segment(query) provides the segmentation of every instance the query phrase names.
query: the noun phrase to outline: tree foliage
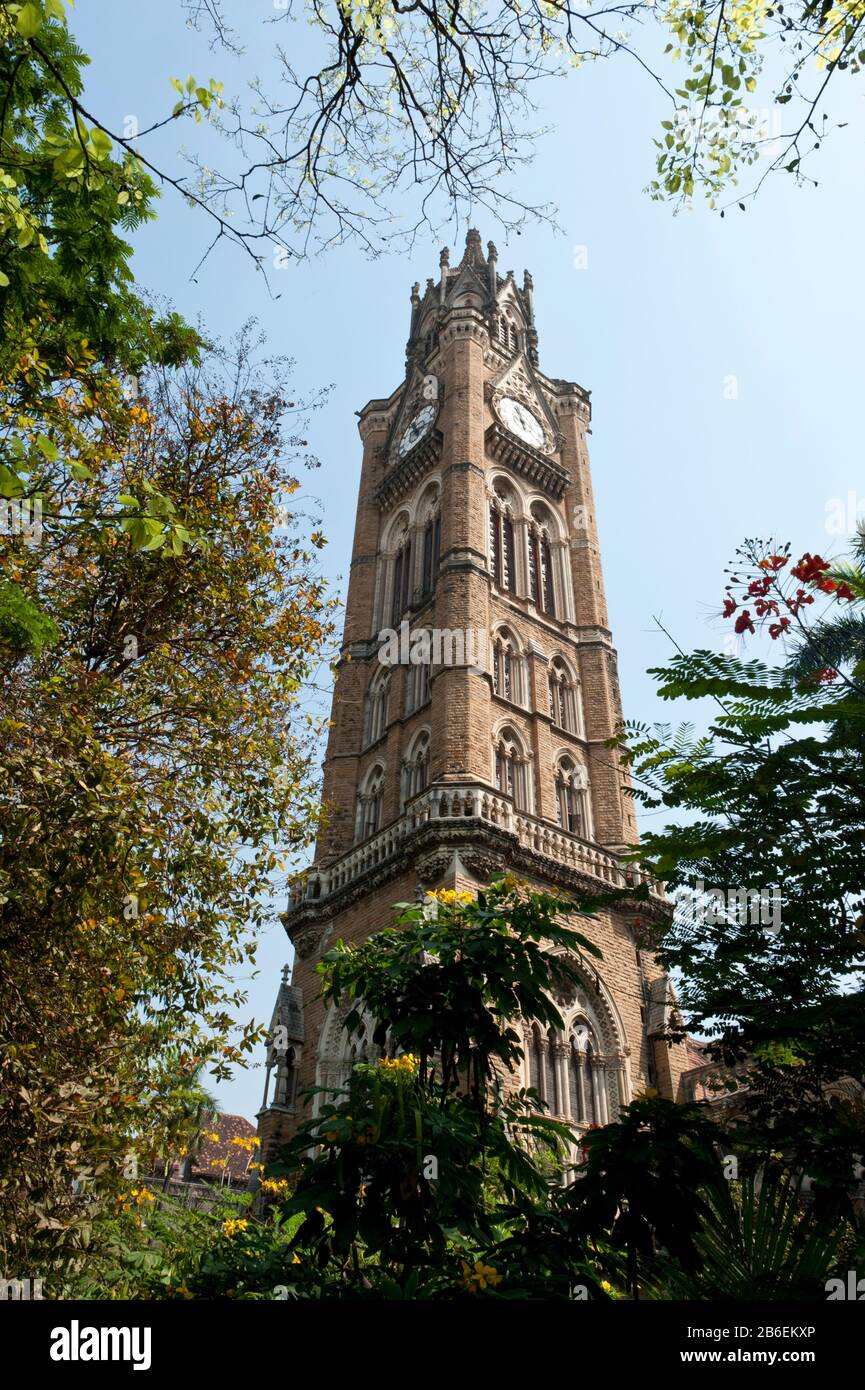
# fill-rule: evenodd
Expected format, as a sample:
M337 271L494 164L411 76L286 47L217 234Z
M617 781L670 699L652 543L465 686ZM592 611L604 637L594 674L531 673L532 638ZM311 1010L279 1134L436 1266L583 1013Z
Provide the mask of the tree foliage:
M684 822L646 833L640 851L678 897L678 913L660 954L667 967L680 972L685 1026L713 1038L713 1056L748 1082L740 1103L764 1143L795 1153L811 1175L834 1185L852 1182L863 1141L865 1058L862 1011L865 958L865 804L865 711L858 640L844 646L849 627L860 628L862 593L818 556L805 555L792 566L788 550L751 542L746 545L728 585L724 613L742 635L764 627L775 641L788 643L788 656L780 666L706 651L678 655L656 673L663 699L713 699L718 711L706 735L632 726L626 736L639 799L652 809L687 814ZM829 607L816 623L808 617L821 594ZM825 665L830 651L838 667Z
M243 994L234 977L248 966L287 857L314 834L316 723L299 699L329 643L331 606L315 568L319 531L304 544L289 500L299 485L289 465L304 454L291 403L274 387L248 336L234 352L212 353L202 365L153 369L135 406L110 393L93 398L102 425L87 464L85 526L49 528L41 547L28 547L20 537L0 537L3 567L54 625L57 639L38 655L5 650L0 675L2 845L0 849L0 946L2 950L0 1120L3 1131L2 1225L8 1260L44 1243L53 1251L78 1248L94 1213L70 1184L74 1177L102 1200L118 1188L130 1154L142 1168L178 1138L176 1087L204 1061L219 1078L259 1040L257 1027L236 1025ZM127 530L97 522L116 503L133 508L148 486L173 497L203 536L197 547L145 546ZM271 367L285 381L286 364Z

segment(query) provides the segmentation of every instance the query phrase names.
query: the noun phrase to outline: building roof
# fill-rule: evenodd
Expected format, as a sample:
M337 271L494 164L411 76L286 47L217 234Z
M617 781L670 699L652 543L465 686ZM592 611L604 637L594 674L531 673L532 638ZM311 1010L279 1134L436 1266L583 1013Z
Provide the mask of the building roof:
M245 1185L249 1175L249 1164L258 1161L258 1143L252 1143L256 1135L255 1126L242 1116L229 1114L206 1117L201 1145L192 1165L192 1179L204 1179L219 1183L225 1181Z

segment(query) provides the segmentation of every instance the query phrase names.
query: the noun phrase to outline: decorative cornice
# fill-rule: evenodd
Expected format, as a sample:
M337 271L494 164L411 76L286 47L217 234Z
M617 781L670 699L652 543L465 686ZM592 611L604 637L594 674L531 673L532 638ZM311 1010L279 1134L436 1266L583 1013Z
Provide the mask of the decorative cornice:
M555 460L517 439L507 431L498 422L494 422L487 430L485 438L487 449L491 458L519 473L539 487L554 500L560 500L571 480L569 471Z
M421 824L403 840L396 851L320 901L305 899L282 916L286 931L300 955L309 956L314 952L327 927L335 916L405 871L408 864L416 864L426 856L426 864L446 851L451 855L456 849L466 867L480 877L488 877L497 868L512 868L527 877L554 884L572 894L594 895L614 891L610 885L521 845L517 834L478 818L446 819ZM616 909L627 915L638 915L643 929L668 922L673 905L660 898L642 900L625 895Z
M374 493L374 500L381 510L386 510L402 497L433 468L439 463L442 445L441 431L433 430L391 468Z

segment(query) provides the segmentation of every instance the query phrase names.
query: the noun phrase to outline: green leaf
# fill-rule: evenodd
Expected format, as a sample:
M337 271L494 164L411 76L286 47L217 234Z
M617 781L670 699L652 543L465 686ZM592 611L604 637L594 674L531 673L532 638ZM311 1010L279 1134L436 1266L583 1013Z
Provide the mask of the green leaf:
M113 147L113 143L111 139L104 130L98 127L94 127L91 136L91 143L97 151L100 156L104 156L108 154Z
M20 8L16 22L16 27L19 34L23 37L28 39L34 37L40 28L42 21L42 17L39 7L34 3L26 3Z
M15 473L5 465L0 462L0 496L8 498L16 497L21 495L23 491L23 486L21 481Z
M40 452L47 461L52 462L56 462L59 457L59 451L55 443L47 436L43 434L39 434L36 441Z
M74 461L69 464L71 475L77 480L84 481L93 479L94 475L90 469L85 465L77 461Z

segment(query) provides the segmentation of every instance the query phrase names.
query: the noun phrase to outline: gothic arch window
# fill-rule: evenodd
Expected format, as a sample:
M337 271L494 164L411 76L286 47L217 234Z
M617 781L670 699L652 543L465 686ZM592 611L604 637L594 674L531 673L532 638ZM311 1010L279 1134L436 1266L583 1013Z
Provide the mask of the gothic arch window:
M556 997L564 1026L561 1032L554 1029L544 1030L537 1025L523 1028L523 1081L537 1091L541 1107L575 1125L607 1124L617 1118L621 1107L628 1103L629 1091L625 1045L621 1024L602 988L576 988L569 1001Z
M498 335L500 344L511 354L516 354L519 350L520 341L518 329L513 320L507 314L501 314L498 321Z
M516 552L514 526L515 505L512 493L502 485L497 485L489 504L489 558L490 572L497 587L505 592L516 593L517 585Z
M512 799L515 809L529 812L531 808L530 799L530 763L519 735L509 726L504 726L494 739L493 764L493 778L496 789L504 795Z
M556 1114L562 1113L561 1088L556 1066L556 1040L557 1036L553 1030L542 1030L538 1024L534 1024L525 1042L526 1054L526 1079L529 1086L537 1092L542 1108L549 1113Z
M494 632L492 641L491 664L492 683L494 694L510 702L524 707L526 703L526 689L527 685L525 661L516 638L509 628L501 627Z
M426 789L429 783L430 755L430 735L428 730L424 729L413 739L403 764L402 777L403 803L406 803Z
M563 755L558 759L555 776L555 787L558 822L562 829L586 839L590 838L591 830L589 807L588 782L584 768L567 755Z
M383 1053L373 1040L375 1025L371 1014L354 999L339 1006L330 1004L320 1033L316 1072L316 1085L325 1089L335 1100L340 1099L334 1093L345 1087L353 1066L360 1062L376 1062ZM362 1022L360 1030L349 1033L345 1026L345 1018L355 1008L359 1009ZM320 1112L322 1096L316 1096L313 1103L315 1115Z
M555 657L550 664L548 675L549 709L550 717L554 724L571 733L581 735L583 730L581 697L579 687L574 679L566 662L560 657Z
M413 551L411 533L407 516L403 516L399 521L394 536L394 544L390 566L390 612L391 626L396 627L413 598Z
M405 712L407 716L422 707L430 699L431 683L432 635L424 630L423 637L412 641L410 656L410 663L406 669L406 693Z
M290 1107L295 1105L298 1074L298 1059L296 1049L290 1046L277 1060L275 1086L272 1104Z
M554 575L552 539L553 530L547 509L536 504L532 507L528 533L528 569L530 597L540 611L551 617L556 617L556 599Z
M358 793L356 810L355 837L356 842L368 839L381 828L385 773L381 764L376 764L364 778Z
M388 708L391 676L389 670L376 673L370 683L365 700L363 739L363 746L366 747L375 742L384 734L388 721Z
M572 1021L569 1028L566 1059L570 1118L576 1123L591 1124L602 1124L600 1098L597 1092L597 1079L595 1063L600 1053L597 1039L591 1026L585 1018L579 1017Z
M422 569L421 588L424 597L434 590L438 575L440 559L441 529L441 518L438 494L437 489L432 498L422 507L420 540Z

